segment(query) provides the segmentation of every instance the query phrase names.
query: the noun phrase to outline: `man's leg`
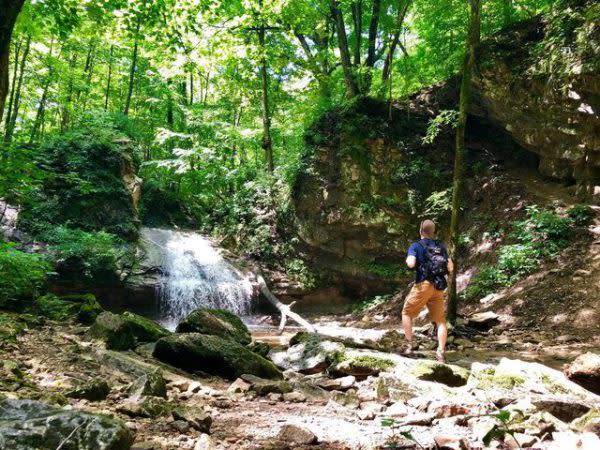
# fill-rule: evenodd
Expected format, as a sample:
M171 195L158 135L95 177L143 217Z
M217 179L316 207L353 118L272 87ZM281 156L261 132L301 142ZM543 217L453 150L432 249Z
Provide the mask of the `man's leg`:
M412 351L412 340L413 334L412 332L413 318L416 317L423 308L427 302L426 282L415 283L405 300L402 312L402 324L406 340L406 341L401 350L403 354L410 354Z
M447 328L445 316L445 311L444 292L436 290L427 304L430 317L437 325L437 331L438 343L437 354L436 354L438 361L444 362L445 360L444 356L447 338Z

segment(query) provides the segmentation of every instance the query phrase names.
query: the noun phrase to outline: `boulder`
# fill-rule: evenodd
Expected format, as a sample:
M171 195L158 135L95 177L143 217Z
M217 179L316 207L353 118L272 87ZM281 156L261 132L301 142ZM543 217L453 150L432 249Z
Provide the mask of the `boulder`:
M275 393L284 394L292 392L292 385L286 381L278 380L271 380L265 379L249 374L242 374L241 379L250 385L249 390L256 392L260 396L264 396L270 393Z
M570 380L595 393L600 395L600 354L589 352L577 357L574 361L567 365L565 367L563 372Z
M14 450L55 450L61 446L65 449L92 450L126 450L130 448L133 442L133 436L126 426L119 420L108 416L90 414L75 410L64 410L57 407L30 400L11 400L0 400L0 448Z
M153 372L144 374L138 378L129 386L128 391L130 395L135 397L148 396L153 396L166 398L167 394L166 383L161 373L158 370Z
M211 437L207 434L201 434L199 438L196 441L194 446L194 450L216 450L217 448Z
M178 406L172 410L172 415L175 420L181 420L186 422L193 428L203 433L208 433L212 424L212 417L207 413L201 409L187 406Z
M283 378L282 374L271 362L252 352L242 345L231 339L216 336L197 333L178 333L160 339L156 344L153 356L162 361L191 372L201 371L234 380L244 374L249 374L268 379L279 379Z
M293 425L287 425L283 426L280 430L277 436L278 440L292 444L301 445L310 445L314 444L318 442L316 435L309 430Z
M246 345L251 343L251 336L249 330L239 317L234 314L224 310L200 308L195 310L182 320L177 327L176 332L181 333L199 333L230 338L242 344Z
M129 312L126 312L120 315L109 312L102 312L96 319L90 330L90 335L95 338L102 340L106 343L106 348L113 350L126 350L134 348L138 342L152 342L169 335L171 333L151 320Z
M98 316L90 329L90 335L105 342L107 349L116 350L126 350L134 348L136 344L135 337L129 323L121 316L110 312L104 312Z
M304 338L299 342L295 341L290 341L291 346L287 350L274 349L269 352L268 357L277 366L286 370L291 370L306 374L311 374L324 371L329 365L327 358L328 354L335 352L341 352L346 348L341 343L328 340L317 334L306 334Z
M546 411L562 421L568 423L584 415L590 411L591 407L573 399L566 399L546 397L531 401L540 411Z
M110 388L105 379L95 378L91 382L85 383L66 393L66 397L85 399L92 401L97 401L104 400L110 392Z
M163 337L170 335L170 332L155 322L151 320L136 314L126 311L121 316L129 325L138 342L154 342Z

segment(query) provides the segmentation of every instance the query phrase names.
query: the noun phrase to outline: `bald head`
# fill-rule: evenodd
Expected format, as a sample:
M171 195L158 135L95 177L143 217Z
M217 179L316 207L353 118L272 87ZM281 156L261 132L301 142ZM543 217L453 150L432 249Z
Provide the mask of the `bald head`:
M436 227L434 222L430 219L426 219L421 222L420 229L420 234L422 238L428 238L433 239L435 235L435 231Z

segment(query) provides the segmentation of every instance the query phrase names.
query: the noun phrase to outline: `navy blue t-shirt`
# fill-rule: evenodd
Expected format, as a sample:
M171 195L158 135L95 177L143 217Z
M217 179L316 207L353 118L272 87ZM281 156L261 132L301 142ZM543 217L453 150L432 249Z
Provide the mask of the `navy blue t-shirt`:
M412 244L409 248L407 256L416 256L415 277L415 282L420 283L426 279L425 275L422 270L422 266L425 261L425 250L418 240ZM448 252L444 245L441 242L440 245L445 256L448 257ZM434 244L435 240L427 238L422 240L427 244Z

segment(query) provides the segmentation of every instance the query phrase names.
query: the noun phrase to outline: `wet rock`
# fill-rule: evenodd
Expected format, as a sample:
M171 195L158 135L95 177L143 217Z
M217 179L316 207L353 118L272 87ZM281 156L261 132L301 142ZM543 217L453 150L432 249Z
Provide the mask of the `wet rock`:
M0 400L0 443L3 448L14 450L30 450L34 448L40 450L55 450L62 445L64 449L75 448L79 450L128 450L133 442L133 436L121 421L107 416L90 414L75 410L65 410L39 402L28 400L8 400Z
M292 385L286 381L272 380L265 379L249 374L242 374L241 379L250 385L250 390L256 392L257 395L262 396L272 393L286 394L292 392Z
M571 363L564 368L565 375L572 381L595 393L600 395L600 354L589 352L579 356Z
M295 343L285 350L274 349L269 352L268 357L276 366L286 370L292 370L306 374L311 374L324 371L328 366L327 355L333 352L340 352L344 350L344 345L338 342L327 340L319 335L306 333L300 342L290 340L290 344Z
M268 355L271 350L271 346L269 344L262 342L255 342L251 344L248 347L251 351L265 358L268 358Z
M135 380L128 388L128 393L132 396L153 396L166 398L167 394L166 383L161 373L158 370L153 372L145 374Z
M104 400L110 392L110 388L105 379L95 378L89 382L85 383L66 393L67 397L82 399L86 399L90 401L97 401Z
M234 314L224 310L199 308L195 310L180 322L176 330L177 333L198 333L230 338L244 345L251 344L251 336L249 330L239 317Z
M318 442L316 435L309 430L293 425L284 425L278 433L277 438L281 441L299 445L310 445L314 444Z
M114 350L126 350L134 348L136 344L135 336L128 322L119 315L109 312L102 312L96 319L90 330L90 335L95 338L104 341L107 349Z
M207 413L201 409L187 406L178 406L172 410L172 415L175 420L182 420L188 423L193 428L204 433L208 433L212 424L212 417Z
M499 315L491 311L487 311L474 314L468 317L466 322L467 326L481 330L487 330L493 326L497 325L499 322Z
M244 374L250 374L269 379L281 379L283 374L269 361L252 352L242 345L231 339L197 333L181 333L162 338L156 343L153 356L162 361L191 372L200 371L221 376L230 380L234 380Z
M425 361L416 365L411 369L411 373L421 380L431 381L444 384L451 387L455 387L464 386L467 382L469 375L469 371L461 367L452 365L439 363L431 361Z

